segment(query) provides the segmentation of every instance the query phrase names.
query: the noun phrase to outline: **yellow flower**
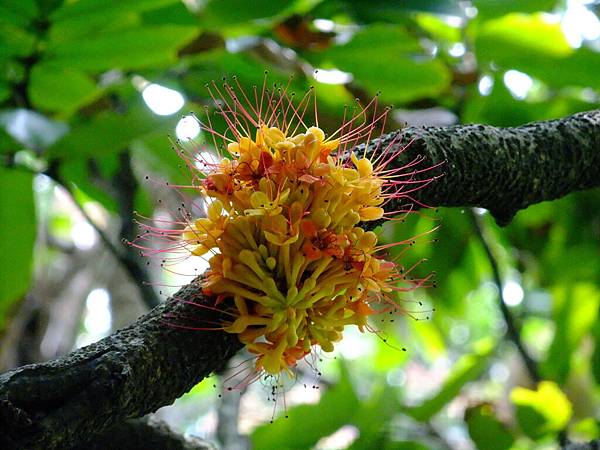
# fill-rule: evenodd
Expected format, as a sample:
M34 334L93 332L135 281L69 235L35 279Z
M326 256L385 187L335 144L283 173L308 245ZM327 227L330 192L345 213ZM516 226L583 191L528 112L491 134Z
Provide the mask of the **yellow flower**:
M400 183L387 174L377 158L360 157L346 150L347 144L371 135L377 120L356 125L353 119L328 138L321 128L307 124L301 113L303 106L294 106L284 90L278 99L270 98L269 104L243 105L239 99L245 95L232 96L234 104L220 109L230 125L227 133L221 134L205 126L205 130L219 137L234 136L226 145L230 157L201 171L196 178L203 178L199 192L211 201L206 217L194 220L180 232L180 238L190 255L199 256L211 252L210 267L202 281L205 294L217 296L219 304L225 302L230 319L221 324L226 332L235 333L250 352L256 355L255 369L274 375L289 370L316 346L329 353L342 338L345 326L354 325L365 331L369 316L387 308L392 301L388 296L402 277L396 264L379 255L378 236L361 228L361 222L381 220L385 215L383 206L387 199L400 195L397 187ZM378 159L389 160L395 155L388 155Z

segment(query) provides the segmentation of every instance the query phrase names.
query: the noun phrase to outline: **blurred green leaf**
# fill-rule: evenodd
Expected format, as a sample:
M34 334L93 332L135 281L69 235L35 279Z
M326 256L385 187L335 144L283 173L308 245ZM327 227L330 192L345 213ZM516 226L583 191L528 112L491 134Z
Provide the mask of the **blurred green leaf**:
M66 2L52 14L52 23L49 33L50 41L54 42L75 41L83 39L94 39L102 35L118 34L124 29L138 27L142 25L142 18L145 13L149 13L174 6L181 6L187 16L192 17L182 2L175 0L127 0L115 2L107 2L103 0L82 0L75 2ZM164 26L168 21L162 20L156 23Z
M88 20L90 16L99 15L109 17L122 14L122 13L134 11L139 12L153 9L176 3L180 0L122 0L115 2L108 2L104 0L79 0L75 2L64 2L62 6L54 11L51 16L52 22L58 22L68 20L79 20L83 21Z
M461 32L460 28L449 24L437 15L426 13L420 13L415 16L415 20L418 25L432 37L437 40L449 42L457 42L461 40Z
M468 408L465 414L465 418L470 436L473 441L479 450L509 450L514 442L514 438L505 425L495 417L492 405L488 404L483 404L474 407Z
M553 316L556 326L555 336L545 360L541 366L542 372L545 378L554 380L561 384L565 382L569 373L572 358L582 340L590 331L596 323L600 301L600 292L594 284L578 283L572 286L561 286L553 290Z
M413 320L409 322L411 331L415 336L422 347L422 351L429 361L434 361L446 355L446 347L444 338L438 326L432 320L418 321Z
M74 184L76 188L75 192L76 196L81 193L83 198L87 201L96 201L100 203L110 212L117 212L117 205L116 200L113 196L113 192L109 192L105 185L97 182L93 179L90 173L90 161L82 158L66 158L61 163L59 167L59 172L62 179L67 183ZM97 160L97 165L103 176L112 176L111 169L117 162L116 154L109 154Z
M356 33L348 43L330 48L311 56L312 60L323 67L331 66L353 74L356 82L369 90L372 95L380 91L383 99L389 102L406 102L420 98L437 95L449 88L450 74L444 64L439 61L425 57L417 39L396 26L378 24L366 27Z
M20 148L20 144L18 144L0 125L0 154L5 153L12 152L16 152Z
M475 344L475 352L463 356L457 361L438 393L418 406L405 409L406 414L420 421L427 421L436 414L459 393L465 384L477 378L487 365L488 359L492 353L495 347L495 342L491 339L484 339Z
M94 99L99 92L95 82L88 76L82 72L57 65L43 63L35 65L30 75L29 94L31 101L35 107L44 110L70 113Z
M394 23L403 23L411 13L418 12L426 12L448 16L463 16L463 11L456 0L403 0L401 3L396 0L371 0L367 2L363 0L349 0L345 1L325 0L324 5L320 5L319 11L328 6L332 9L330 4L337 5L337 12L343 12L349 14L359 23L381 22Z
M177 60L177 50L195 37L199 31L196 27L173 25L155 25L121 30L117 33L97 36L81 41L55 42L49 41L46 60L54 64L82 70L97 71L116 69L136 69L174 64Z
M38 9L35 0L3 0L0 4L0 23L11 24L15 26L26 26L31 20L35 18L38 13Z
M167 23L171 24L186 25L198 25L198 18L190 12L183 2L177 0L158 8L145 11L141 13L142 20L144 24L154 24L158 25Z
M15 170L0 168L0 236L0 280L0 327L2 326L4 317L11 304L26 293L30 284L33 260L33 255L36 233L36 220L33 191L33 174Z
M513 58L525 55L534 54L539 57L549 57L554 58L568 56L573 52L562 31L559 23L550 21L544 14L536 14L528 15L515 13L483 23L477 30L475 45L478 58L483 61L494 61L500 63L507 63Z
M19 27L9 24L0 22L0 58L5 58L17 56L23 57L29 55L33 50L35 39L35 37Z
M168 140L165 135L164 130L160 130L146 135L142 138L133 142L131 147L135 167L141 167L151 172L156 172L162 176L172 184L177 185L189 185L191 181L191 174L188 168L184 166L183 162L176 149L172 148L172 144Z
M347 368L341 362L341 375L339 381L324 393L319 403L314 405L301 405L288 409L288 418L280 417L271 424L267 424L259 427L251 434L251 440L256 450L269 449L306 449L314 445L320 438L331 434L344 425L350 422L358 407L359 403L350 381Z
M511 393L511 401L516 405L516 414L520 427L527 435L533 439L538 439L547 435L557 433L566 427L572 415L572 407L570 402L566 396L554 382L547 381L543 381L539 383L537 390L531 390L521 387L515 387Z
M154 115L146 106L139 105L130 109L125 115L112 112L106 112L98 114L90 121L73 128L71 132L55 143L49 148L47 154L48 158L85 158L89 157L104 158L111 154L125 149L133 140L141 138L150 133L161 130L164 134L164 141L166 149L168 141L166 136L169 131L173 130L178 117L171 116L167 117Z
M577 422L573 424L569 427L570 432L577 436L576 438L587 441L598 439L600 436L600 424L592 417L588 417Z
M495 77L493 89L490 94L485 96L479 96L474 92L466 101L461 119L462 123L484 123L497 126L517 126L534 121L555 119L578 112L598 108L598 103L588 102L567 93L562 93L550 99L535 102L516 99L507 88L501 77Z
M517 12L524 13L531 13L543 11L550 11L557 4L556 0L472 0L472 4L478 9L477 19L487 19Z
M210 0L203 10L201 17L202 23L212 28L226 27L252 21L256 19L266 18L274 16L289 8L291 2L284 0L255 0L251 2L244 0Z
M389 425L392 418L399 410L399 402L395 390L386 383L385 379L381 379L369 399L363 402L357 410L352 422L360 431L359 437L347 450L367 450L375 448L382 448L384 443L389 441Z
M585 48L575 50L570 47L558 23L549 21L544 14L527 15L521 14L511 14L501 18L484 22L475 32L475 47L478 60L482 63L493 63L502 70L516 69L532 76L551 86L560 87L570 86L595 87L600 86L600 80L588 68L600 65L600 53Z

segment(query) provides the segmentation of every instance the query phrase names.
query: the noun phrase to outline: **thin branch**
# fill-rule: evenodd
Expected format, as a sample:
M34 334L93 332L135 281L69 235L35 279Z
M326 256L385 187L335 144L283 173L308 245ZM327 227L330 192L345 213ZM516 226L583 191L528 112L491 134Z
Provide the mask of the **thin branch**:
M140 296L145 305L150 309L154 308L160 303L160 299L151 285L147 283L148 276L147 272L142 268L138 260L123 246L114 244L110 238L95 222L89 215L85 209L76 199L71 185L58 177L53 177L55 181L63 186L70 196L73 202L86 221L89 223L98 235L100 239L107 249L122 266L129 275L131 280L138 288L140 292Z
M482 217L471 211L471 216L474 223L478 238L483 246L492 271L494 283L498 292L498 306L501 312L507 328L507 337L515 346L520 354L529 375L536 384L541 381L538 365L528 353L522 341L520 332L505 301L503 290L503 285L497 261L491 248L489 233Z

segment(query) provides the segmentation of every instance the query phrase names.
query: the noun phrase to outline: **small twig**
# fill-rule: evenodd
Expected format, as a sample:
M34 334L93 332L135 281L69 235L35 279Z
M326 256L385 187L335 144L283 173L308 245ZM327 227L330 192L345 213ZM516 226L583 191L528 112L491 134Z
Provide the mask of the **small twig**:
M107 249L123 267L129 275L134 284L138 287L142 300L147 307L151 309L158 305L160 301L154 289L144 281L146 277L145 271L140 266L123 247L115 245L108 236L95 222L76 199L71 186L57 177L53 179L58 183L62 185L69 194L73 202L84 218L92 227L96 232Z
M505 302L502 286L502 282L497 261L492 251L485 223L481 217L476 214L471 209L471 214L477 233L479 239L483 246L492 270L493 279L498 291L498 305L500 309L507 328L507 336L509 340L513 342L522 358L528 373L533 381L537 384L541 379L537 365L525 348L521 338L520 331L515 323L511 313Z

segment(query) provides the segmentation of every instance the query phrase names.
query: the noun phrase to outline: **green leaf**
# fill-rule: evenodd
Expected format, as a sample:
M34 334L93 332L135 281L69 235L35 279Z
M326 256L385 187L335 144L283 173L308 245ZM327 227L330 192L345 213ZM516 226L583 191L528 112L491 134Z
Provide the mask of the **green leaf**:
M565 382L569 373L572 358L583 339L595 325L600 305L600 291L593 284L579 283L572 286L562 286L553 290L553 316L556 327L555 335L545 360L541 367L544 377L556 381L561 384Z
M359 23L382 22L398 24L406 20L413 12L427 12L447 16L463 16L463 11L455 0L404 0L400 2L396 0L372 0L368 1L360 0L347 0L339 3L344 13L350 13Z
M542 14L525 15L516 13L483 23L477 30L475 45L478 58L483 61L494 61L500 63L505 63L513 58L531 54L541 57L549 57L554 58L567 56L573 52L562 31L559 23L550 21Z
M35 65L31 73L29 88L29 96L34 106L39 109L59 112L70 113L93 100L99 92L95 82L89 76L82 72L73 69L45 63Z
M314 405L301 405L289 409L288 414L289 418L280 417L271 424L267 424L256 428L250 437L255 450L285 449L304 449L312 447L321 438L331 434L344 425L350 422L358 407L359 403L350 381L346 367L341 363L341 375L340 380L323 394L319 403Z
M104 0L80 0L76 2L66 2L54 12L52 24L49 33L51 42L77 41L83 39L96 38L100 35L118 34L125 28L140 27L142 21L141 17L144 13L158 10L165 7L180 6L187 12L185 6L177 0L126 0L115 2L108 2ZM166 25L167 21L163 20L156 24Z
M359 437L347 450L363 450L371 449L388 440L389 425L395 413L399 411L399 403L395 390L386 383L385 379L381 379L377 384L375 390L367 401L363 402L357 410L352 422L360 431Z
M61 163L59 167L59 172L62 179L67 183L73 183L76 187L75 196L80 195L86 199L93 200L99 202L110 212L117 212L118 209L116 199L104 187L94 183L90 175L89 166L89 161L81 158L66 158ZM110 167L105 167L118 164L116 155L112 154L99 159L97 162L101 171L103 176L112 175L109 171Z
M536 54L516 53L513 58L508 59L504 62L500 63L503 67L520 70L546 83L551 86L558 87L574 86L600 88L600 79L590 67L594 67L600 65L600 53L594 51L587 48L581 48L567 56L560 58L546 58Z
M333 66L343 71L352 73L356 82L369 90L372 95L380 91L383 99L389 102L406 102L420 98L438 95L449 87L450 75L444 64L437 60L428 59L421 55L421 47L415 38L396 26L386 25L372 25L361 30L346 44L332 47L313 56L312 60L323 67Z
M461 119L462 123L484 123L497 126L516 126L534 121L555 119L582 111L598 108L598 103L591 103L572 96L567 93L562 93L548 100L534 102L519 100L514 97L507 88L500 77L495 77L493 91L488 96L480 96L474 92L466 102Z
M554 382L547 381L543 381L539 383L537 390L531 390L521 387L514 388L511 394L511 401L516 405L516 415L520 426L524 433L533 439L538 439L549 434L555 434L564 429L568 423L572 415L572 405L566 396Z
M459 27L450 25L440 17L436 15L427 13L420 13L415 16L415 20L418 25L432 37L437 40L448 42L457 42L461 40L461 30Z
M0 327L6 312L13 302L23 296L28 290L31 278L33 259L33 253L36 235L36 219L32 184L33 178L32 174L20 171L0 168L0 236L0 280Z
M15 152L21 148L21 145L15 141L11 135L9 135L0 125L0 154L5 153L11 153Z
M472 4L478 9L477 19L487 19L497 17L516 12L525 13L531 13L545 11L551 11L554 7L556 3L556 0L472 0Z
M177 50L195 37L199 31L196 27L172 25L165 25L126 29L112 34L102 35L82 41L55 42L49 41L47 50L48 60L55 64L82 70L99 71L114 69L137 69L172 64L177 61Z
M187 167L184 167L183 161L177 150L173 149L163 129L156 132L153 132L132 143L131 148L135 166L144 168L152 172L159 172L170 184L179 185L189 185L192 176Z
M198 25L198 18L188 10L184 3L180 1L174 2L176 3L168 4L160 8L145 11L141 14L142 20L145 25L150 24L163 24L194 25Z
M495 347L495 342L491 339L483 339L476 344L475 352L462 356L456 363L452 371L447 378L438 393L428 400L424 401L421 405L414 407L406 408L405 412L410 416L419 421L427 421L436 414L449 402L458 394L466 383L475 379L480 375L487 365L488 359L492 353Z
M569 86L596 87L600 86L600 80L590 68L600 66L600 53L586 48L575 50L570 47L558 23L550 22L541 14L528 15L518 14L511 14L501 18L485 22L477 30L475 37L475 47L478 60L482 63L492 63L502 70L515 69L526 73L551 86L560 87Z
M425 321L409 321L411 331L415 336L421 347L423 355L427 357L429 361L434 361L446 355L446 347L444 338L437 324L432 321L427 320Z
M29 55L33 50L35 40L34 36L28 33L24 30L14 25L0 22L0 57L5 58L17 56L21 57Z
M94 157L103 158L109 155L122 150L134 140L153 132L163 131L166 135L168 130L173 130L178 117L167 117L154 115L148 108L141 106L131 108L125 115L112 112L105 112L97 115L90 121L73 128L71 132L55 143L48 150L48 158L66 157L71 158L81 158Z
M465 418L470 436L473 441L479 450L509 450L514 442L514 438L506 426L495 417L492 405L488 404L483 404L475 407L468 408L465 414Z
M202 22L211 27L225 27L251 21L256 19L267 18L280 14L289 7L290 2L286 0L256 0L249 2L246 0L210 0L202 12Z
M105 0L80 0L75 2L66 2L59 8L55 10L51 17L54 22L59 22L67 20L79 20L83 21L87 20L92 16L100 15L109 17L129 12L139 12L158 8L180 2L177 0L122 0L115 2L108 2Z
M3 0L0 4L0 23L11 24L17 26L26 26L31 20L37 16L38 10L35 0Z

